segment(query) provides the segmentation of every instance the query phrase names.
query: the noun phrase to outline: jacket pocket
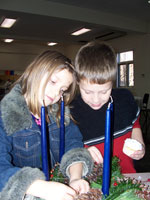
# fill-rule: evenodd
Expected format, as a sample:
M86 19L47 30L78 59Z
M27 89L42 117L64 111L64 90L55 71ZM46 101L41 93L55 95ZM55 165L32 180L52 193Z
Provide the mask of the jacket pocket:
M33 167L37 167L40 168L41 166L41 137L39 133L39 131L35 131L30 130L28 133L27 129L26 131L17 133L13 136L13 149L12 153L13 157L13 164L14 164L19 167L29 166Z

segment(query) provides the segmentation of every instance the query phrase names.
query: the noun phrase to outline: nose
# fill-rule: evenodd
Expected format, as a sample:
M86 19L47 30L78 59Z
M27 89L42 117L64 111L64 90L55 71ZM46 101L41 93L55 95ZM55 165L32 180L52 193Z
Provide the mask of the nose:
M93 103L99 103L100 101L100 95L96 93L94 93L93 96Z

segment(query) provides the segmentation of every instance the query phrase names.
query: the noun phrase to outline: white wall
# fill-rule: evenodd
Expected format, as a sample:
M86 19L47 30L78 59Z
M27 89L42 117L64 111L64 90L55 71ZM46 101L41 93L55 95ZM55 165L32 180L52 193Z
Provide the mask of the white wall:
M13 70L24 71L24 70L26 67L37 55L45 50L50 49L56 49L61 52L64 52L64 48L63 46L59 46L59 48L53 47L48 47L47 45L43 45L27 44L13 43L9 44L1 43L0 46L0 70Z
M139 35L133 35L121 37L107 42L109 43L114 47L117 52L120 52L128 50L133 50L134 52L135 75L135 86L131 90L135 96L139 96L143 97L145 92L150 93L150 38L150 34L141 35L143 34ZM23 71L26 67L34 58L37 55L43 51L47 49L55 49L61 52L67 56L71 59L74 60L75 55L78 50L80 47L80 45L73 45L49 47L45 45L25 44L14 43L16 42L9 44L1 43L0 46L0 70L8 70Z
M133 50L134 52L134 56L135 76L135 85L131 90L135 96L139 96L143 98L145 92L150 94L150 34L146 34L144 35L135 35L123 37L116 39L111 41L111 45L115 48L117 52L120 52L128 50ZM149 103L150 105L150 100Z

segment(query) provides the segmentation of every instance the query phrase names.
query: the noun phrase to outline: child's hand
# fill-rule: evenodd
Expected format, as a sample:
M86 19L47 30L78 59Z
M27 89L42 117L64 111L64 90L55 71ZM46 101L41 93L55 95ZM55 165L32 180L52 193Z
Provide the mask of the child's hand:
M54 185L50 187L52 188L51 192L49 192L49 195L47 199L46 200L54 199L61 200L73 200L76 195L75 189L74 191L73 189L69 187L64 184L56 182L51 183Z
M144 157L145 153L145 147L146 146L142 145L142 150L138 150L136 151L132 154L130 156L132 159L139 160Z
M94 162L99 163L97 164L103 163L103 158L100 152L95 146L92 146L87 148L91 155L94 161Z
M26 193L27 194L34 195L32 196L43 198L41 199L50 200L50 199L57 200L73 200L74 198L77 194L75 190L68 186L64 184L58 182L48 181L38 180L34 182L33 183L28 189Z
M52 191L51 189L50 196L46 199L48 200L52 199L63 200L73 200L74 198L77 194L73 189L69 187L64 184L56 182L54 182L52 183L54 188L53 189Z
M69 184L71 188L72 187L75 191L76 189L76 192L80 194L83 193L87 193L89 191L90 187L88 182L82 179L74 179L76 180L72 180Z

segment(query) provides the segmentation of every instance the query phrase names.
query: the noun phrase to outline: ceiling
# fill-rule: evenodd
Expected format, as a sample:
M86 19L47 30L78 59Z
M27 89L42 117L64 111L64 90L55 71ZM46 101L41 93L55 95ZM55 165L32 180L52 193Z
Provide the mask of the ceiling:
M150 33L150 4L148 4L147 0L123 0L125 1L117 0L12 0L0 0L0 22L4 17L17 18L17 22L12 28L8 29L0 28L0 38L1 42L4 38L13 38L16 42L27 43L32 43L30 42L38 43L57 42L61 44L67 44L82 43L93 40L108 40L128 34L133 34L137 33L141 34ZM89 28L93 30L80 36L71 36L70 33L83 27Z

